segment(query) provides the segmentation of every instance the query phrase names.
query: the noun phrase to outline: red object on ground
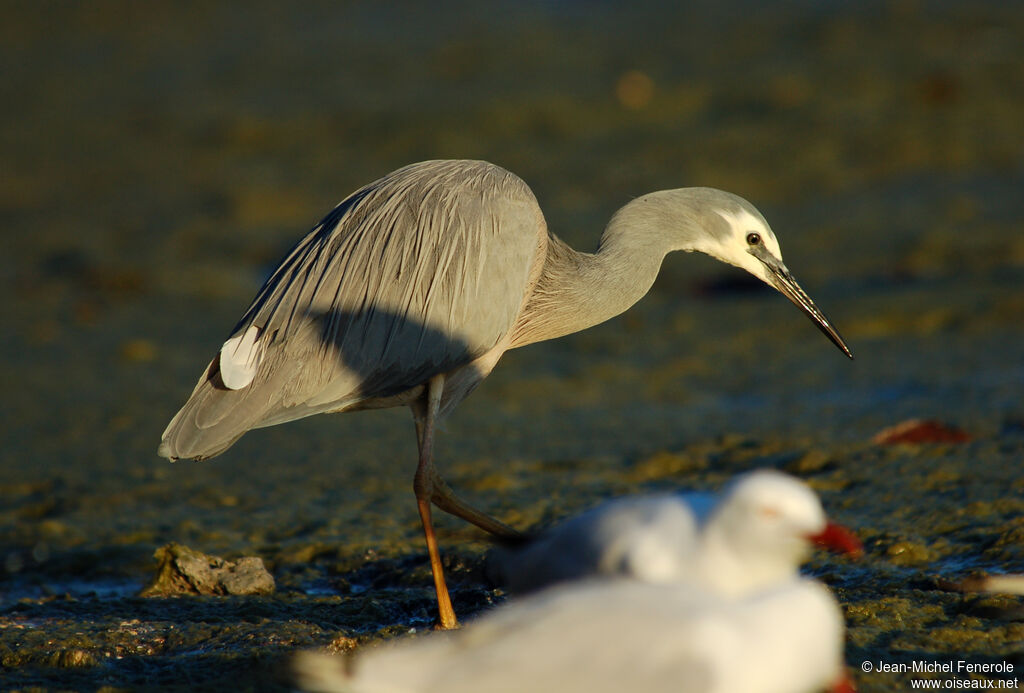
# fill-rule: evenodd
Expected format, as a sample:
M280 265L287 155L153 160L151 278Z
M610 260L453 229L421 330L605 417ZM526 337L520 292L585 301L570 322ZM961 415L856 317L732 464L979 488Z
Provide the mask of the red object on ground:
M972 440L972 436L963 430L950 426L937 420L911 419L882 430L871 439L874 444L883 445L932 443L963 443Z

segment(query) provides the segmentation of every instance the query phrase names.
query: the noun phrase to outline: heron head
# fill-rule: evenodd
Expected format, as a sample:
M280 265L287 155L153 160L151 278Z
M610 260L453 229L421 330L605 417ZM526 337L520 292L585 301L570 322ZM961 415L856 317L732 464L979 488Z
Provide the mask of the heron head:
M828 319L798 283L783 262L780 245L774 233L758 210L745 200L728 193L722 193L721 204L713 206L714 214L709 216L706 235L695 249L702 251L724 262L740 267L779 291L805 313L826 336L844 353L852 359L852 354L841 336Z

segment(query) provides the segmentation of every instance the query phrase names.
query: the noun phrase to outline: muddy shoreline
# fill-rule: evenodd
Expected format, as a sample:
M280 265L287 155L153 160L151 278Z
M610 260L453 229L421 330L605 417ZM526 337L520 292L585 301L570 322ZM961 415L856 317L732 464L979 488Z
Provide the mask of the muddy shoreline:
M443 15L416 5L310 3L297 12L269 3L163 8L114 3L12 8L0 50L6 64L0 148L11 172L0 186L3 229L0 375L7 386L0 413L0 688L50 690L241 688L286 689L281 667L298 647L349 649L431 626L434 600L411 489L416 447L411 418L404 409L317 417L248 434L217 460L170 464L155 455L160 433L281 253L348 192L402 164L429 158L483 158L504 165L532 185L552 230L577 247L592 250L609 215L631 197L660 188L702 184L735 191L761 207L782 242L787 264L848 340L857 360L848 363L787 301L701 256L669 257L652 293L626 315L584 333L511 352L441 431L436 458L452 485L514 527L536 527L618 494L673 488L713 489L749 468L774 467L799 475L820 492L828 513L857 530L868 552L858 564L818 555L808 569L836 589L849 624L848 662L860 692L906 691L907 675L861 671L861 663L959 662L1024 665L1021 598L951 592L943 585L980 573L1024 572L1024 292L1024 135L1024 72L1016 39L1024 30L1024 10L995 3L738 4L679 7L569 3L508 4L487 13L470 3ZM172 541L224 558L260 556L278 584L273 596L139 598L157 568L152 553ZM459 616L466 618L504 599L484 579L485 538L455 519L440 516L439 533ZM968 441L880 445L871 440L881 429L914 417L936 419L970 434Z

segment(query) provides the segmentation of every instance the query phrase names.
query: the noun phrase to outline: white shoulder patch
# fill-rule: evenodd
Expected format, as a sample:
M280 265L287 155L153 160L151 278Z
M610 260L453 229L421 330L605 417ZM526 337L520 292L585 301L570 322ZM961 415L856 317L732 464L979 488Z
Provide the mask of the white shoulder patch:
M253 324L244 333L229 339L222 345L219 358L220 371L223 382L229 389L238 390L247 386L252 382L265 350L259 339L262 330Z

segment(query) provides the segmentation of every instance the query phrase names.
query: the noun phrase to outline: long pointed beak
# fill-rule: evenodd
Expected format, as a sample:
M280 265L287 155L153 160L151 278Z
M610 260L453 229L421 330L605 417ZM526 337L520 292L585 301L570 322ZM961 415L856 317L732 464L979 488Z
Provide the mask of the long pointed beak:
M783 263L768 252L764 251L754 255L764 264L768 271L768 277L772 285L805 313L826 336L849 358L853 360L853 355L838 331L802 288Z
M829 521L824 529L817 534L808 537L808 539L818 545L829 549L837 553L846 554L854 558L860 558L864 552L862 543L850 529L840 524Z

